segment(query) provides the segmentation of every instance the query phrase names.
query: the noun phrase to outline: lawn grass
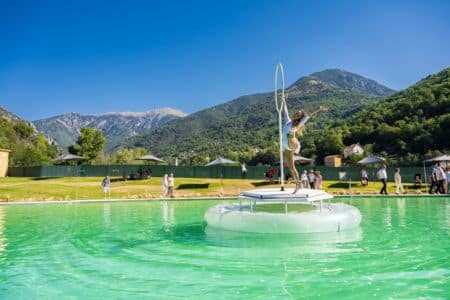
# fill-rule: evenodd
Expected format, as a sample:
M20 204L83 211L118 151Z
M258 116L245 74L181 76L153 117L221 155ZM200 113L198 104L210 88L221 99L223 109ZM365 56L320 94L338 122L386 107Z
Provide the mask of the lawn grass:
M104 194L101 185L102 177L80 177L46 178L8 177L0 179L0 201L50 201L92 199L104 199ZM278 184L272 184L263 180L247 179L220 179L198 178L176 178L175 197L235 197L243 191L258 188L278 187ZM118 178L112 178L111 189L111 199L136 199L161 198L161 186L162 178L157 177L152 179L122 181ZM334 194L377 194L381 188L381 182L371 182L368 187L362 187L359 182L352 182L351 187L349 182L324 181L324 190ZM406 193L426 193L426 188L423 184L422 189L413 189L411 185L405 184ZM393 183L388 183L388 193L395 193L395 188ZM294 187L291 182L287 187Z

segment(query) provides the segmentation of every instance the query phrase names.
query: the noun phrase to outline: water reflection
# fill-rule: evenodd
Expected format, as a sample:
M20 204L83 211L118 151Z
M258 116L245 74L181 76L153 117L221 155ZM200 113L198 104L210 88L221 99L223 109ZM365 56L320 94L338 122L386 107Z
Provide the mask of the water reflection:
M350 230L338 232L315 233L293 234L265 234L237 232L229 231L213 228L206 226L205 231L205 242L219 246L239 248L259 248L260 250L266 248L273 252L274 247L285 250L290 249L297 251L311 253L321 253L345 251L345 244L351 244L360 241L363 237L363 232L360 227ZM353 244L352 251L359 251L359 247Z
M384 221L385 225L387 229L387 230L391 231L392 227L392 217L390 204L389 200L386 200L386 211Z
M0 207L0 259L3 259L5 250L7 245L7 242L6 237L4 232L5 230L6 219L6 215L5 208L1 206Z
M405 219L405 214L406 210L405 203L405 198L398 198L397 201L397 205L399 221L399 226L404 227L406 226Z
M163 228L166 232L170 231L176 222L174 212L174 204L169 202L170 201L161 201L162 218Z
M445 204L446 210L445 208L446 214L445 219L447 223L447 228L450 228L450 202L449 204L447 199L445 200Z
M111 216L110 207L110 203L106 202L104 203L103 204L103 221L106 226L109 226L110 224L110 214Z

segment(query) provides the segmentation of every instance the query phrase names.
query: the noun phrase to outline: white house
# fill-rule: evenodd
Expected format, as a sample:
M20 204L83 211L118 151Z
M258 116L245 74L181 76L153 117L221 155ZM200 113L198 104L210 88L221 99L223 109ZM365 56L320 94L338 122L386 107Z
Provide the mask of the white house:
M345 159L351 155L356 154L363 154L364 152L364 148L363 150L362 146L358 143L347 146L347 147L344 148L344 152L343 154Z

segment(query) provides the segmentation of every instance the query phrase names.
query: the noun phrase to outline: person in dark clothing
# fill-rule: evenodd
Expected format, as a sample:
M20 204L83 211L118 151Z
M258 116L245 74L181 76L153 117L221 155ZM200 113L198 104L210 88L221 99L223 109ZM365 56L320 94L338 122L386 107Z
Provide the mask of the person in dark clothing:
M384 194L387 195L387 178L386 165L384 165L378 170L377 175L378 179L379 178L382 183L382 187L380 191L380 194Z

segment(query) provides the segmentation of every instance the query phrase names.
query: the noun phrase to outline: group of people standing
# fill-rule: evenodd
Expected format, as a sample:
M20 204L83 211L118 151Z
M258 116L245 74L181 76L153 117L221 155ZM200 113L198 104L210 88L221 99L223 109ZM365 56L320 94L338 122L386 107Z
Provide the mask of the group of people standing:
M163 177L162 186L163 192L162 196L165 197L169 197L173 198L174 196L174 191L175 181L173 173L170 173L170 175L166 174ZM105 199L110 198L110 189L111 181L109 176L105 176L107 177L104 177L101 183L105 196Z
M432 173L430 177L430 184L429 193L431 194L438 193L443 194L447 194L448 190L448 185L450 178L450 168L446 168L448 169L446 171L442 165L441 167L439 163L436 163L432 170Z
M309 170L310 171L304 170L302 174L300 179L301 181L301 188L318 189L322 189L322 182L323 180L320 171L316 170L317 171Z

